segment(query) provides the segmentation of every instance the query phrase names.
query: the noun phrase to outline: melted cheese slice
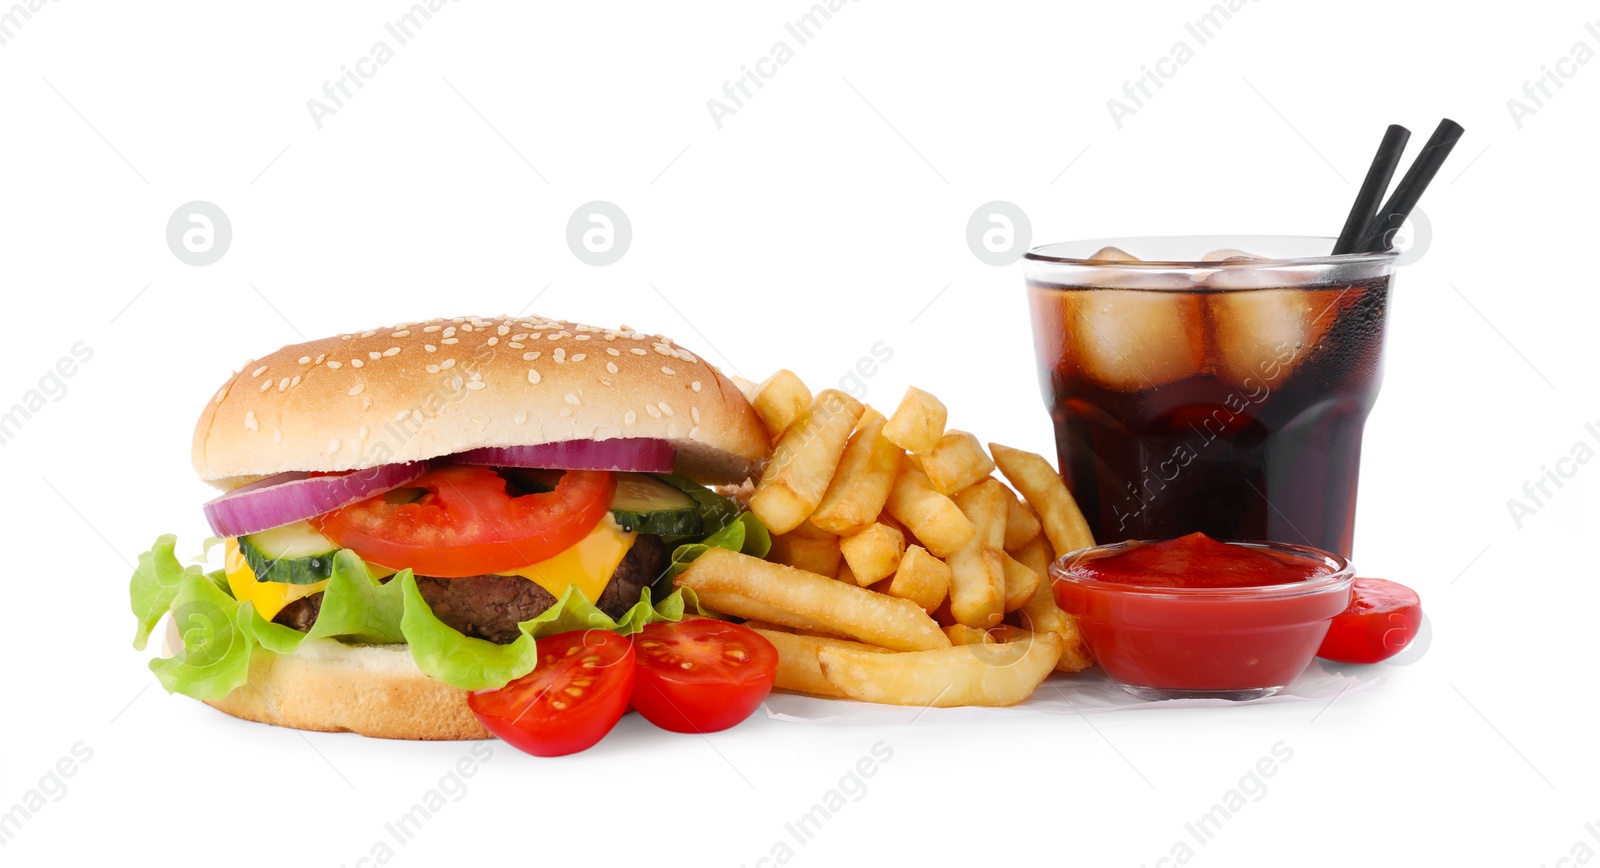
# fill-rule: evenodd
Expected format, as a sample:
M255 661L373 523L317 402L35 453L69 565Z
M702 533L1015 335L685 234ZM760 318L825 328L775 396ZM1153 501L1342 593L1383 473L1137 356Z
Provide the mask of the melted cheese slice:
M587 537L554 557L516 570L503 572L498 575L523 577L539 585L559 600L570 587L577 587L591 603L597 601L616 569L636 541L637 533L624 531L608 514ZM311 584L293 584L259 581L239 550L235 538L226 540L225 574L234 597L240 601L252 603L260 616L269 621L291 602L324 590L327 580ZM369 569L377 579L396 571L369 563Z
M616 569L636 540L637 533L624 531L608 513L592 532L577 544L549 559L520 569L498 574L520 576L536 583L560 600L569 587L576 587L592 603L597 601Z

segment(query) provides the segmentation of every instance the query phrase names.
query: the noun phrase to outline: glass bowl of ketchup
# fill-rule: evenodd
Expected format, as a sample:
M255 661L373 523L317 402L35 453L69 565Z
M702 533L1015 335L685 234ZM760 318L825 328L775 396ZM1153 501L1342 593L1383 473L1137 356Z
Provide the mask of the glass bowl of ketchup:
M1146 699L1207 698L1245 700L1268 696L1286 687L1313 659L1334 617L1348 606L1354 570L1345 558L1315 548L1271 542L1219 541L1198 533L1166 541L1132 541L1098 546L1066 554L1050 566L1057 605L1074 616L1096 660L1122 689Z

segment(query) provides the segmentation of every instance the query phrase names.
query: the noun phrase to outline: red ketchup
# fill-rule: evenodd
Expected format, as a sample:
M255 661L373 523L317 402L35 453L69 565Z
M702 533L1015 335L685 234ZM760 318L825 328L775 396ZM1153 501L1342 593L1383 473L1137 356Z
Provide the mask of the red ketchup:
M1075 617L1094 655L1110 677L1137 695L1153 698L1210 696L1243 699L1267 695L1289 684L1310 663L1334 616L1348 605L1352 571L1344 559L1311 548L1268 543L1222 543L1197 532L1174 540L1100 546L1077 553L1051 567L1057 604Z

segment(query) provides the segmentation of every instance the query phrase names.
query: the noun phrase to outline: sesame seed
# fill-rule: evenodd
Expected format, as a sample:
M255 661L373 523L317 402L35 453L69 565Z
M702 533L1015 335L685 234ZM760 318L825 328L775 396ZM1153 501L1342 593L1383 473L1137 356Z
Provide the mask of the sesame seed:
M373 336L378 332L374 329L372 330L368 330L361 333L360 337L364 338L368 338Z
M699 411L697 407L691 407L691 419L694 425L698 426L700 419Z
M488 346L495 346L498 342L498 337L490 336L485 344Z
M702 387L700 381L696 380L691 383L691 387L692 391L696 392L700 392Z
M302 365L311 363L311 356L303 356L299 358L297 363Z
M414 422L419 424L423 421L423 417L420 411L415 409L410 412L410 419Z
M410 333L409 329L402 329L391 334L391 337L400 338L408 337Z
M295 375L290 382L291 387L297 386L301 380L301 375Z
M660 369L662 373L670 376L675 375L675 371L671 368L667 366L662 366Z
M453 337L456 333L456 329L453 325L449 327L446 327L442 334L445 337Z
M350 363L352 367L359 368L364 366L364 362L360 359L352 359Z
M541 377L538 371L534 369L530 369L527 376L530 384L537 384L541 381Z
M509 341L507 345L511 348L518 349L523 349L526 347L523 343L515 341Z
M642 356L647 355L647 351L641 348L634 347L630 351L631 353Z
M510 330L509 326L502 324L498 326L496 331L497 335L502 336L509 334Z
M425 344L424 346L425 352L432 353L437 351L437 346L430 344Z
M337 452L341 444L339 439L331 439L325 452L331 454Z
M558 340L562 337L563 333L561 332L555 332L545 335L546 339L553 341Z
M612 356L620 356L620 351L614 348L607 347L606 350L607 353Z
M259 431L259 424L253 411L247 411L244 420L244 426L247 430L254 431Z
M274 427L273 434L274 443L281 443L282 439L282 434L281 429L275 428Z
M451 383L451 387L453 391L459 391L462 387L464 382L461 377L457 376L452 378Z
M261 387L259 391L264 392L271 388L273 382L269 379L262 382Z
M562 410L559 415L564 418L569 417L573 414L573 410L570 406Z
M616 364L608 361L606 366L609 373L616 374L619 370Z
M603 385L609 387L614 385L614 381L608 377L600 377L599 382Z
M313 364L320 365L323 363L326 358L326 354L322 353L317 356Z
M663 413L669 416L674 415L673 411L667 403L663 402L658 402L658 406Z
M559 347L553 351L553 360L558 363L563 363L566 361L565 350Z
M454 358L447 359L439 365L439 370L449 370L455 366L456 362Z
M519 333L511 336L511 341L523 341L528 337L528 333Z
M228 387L224 387L215 395L215 403L221 404L228 392Z
M514 416L513 420L515 424L520 425L526 421L528 415L525 410L519 410Z
M252 377L258 377L268 369L268 365L263 365L252 372Z
M563 400L567 403L573 405L579 405L581 402L580 398L574 393L569 392L563 396Z
M438 373L440 370L440 366L431 364L424 367L427 373L434 374Z
M580 334L575 337L575 341L586 341L591 340L591 336L587 334Z
M401 347L395 346L384 351L382 355L386 357L391 357L401 352Z
M327 366L331 369L338 369L342 367L342 363L335 361L328 361Z
M637 419L637 415L634 411L630 410L625 413L624 418L625 424L631 426L635 424Z
M448 345L452 345L458 343L459 339L452 337L447 338L443 338L441 341L442 344Z
M473 326L470 324L462 324L460 331L469 333L473 331Z
M668 348L663 347L658 345L653 349L656 353L669 356L673 355L672 351Z
M471 390L480 390L486 387L486 383L479 380L474 380L466 383L466 387Z
M358 383L350 388L347 393L350 396L355 396L360 394L364 389L364 384Z
M278 385L278 391L283 392L288 388L290 381L288 377L281 379Z
M535 351L533 352L525 352L522 357L524 361L533 361L538 359L542 353Z
M372 405L372 400L370 396L364 395L362 397L362 409L364 410L369 409Z
M580 353L575 354L571 357L573 362L581 362L586 358L586 354Z
M408 418L411 412L408 410L402 410L395 415L394 420L397 421L402 421Z
M659 419L662 415L660 411L657 407L647 405L646 408L648 414L653 418Z
M370 432L369 428L365 425L358 426L358 439L364 442L368 439Z
M478 381L482 379L481 373L477 371L470 371L468 375L468 381Z
M438 325L431 325L424 327L423 332L426 333L435 333L440 331L442 327Z
M368 355L370 360L378 360L384 356L381 353L376 351L370 351Z

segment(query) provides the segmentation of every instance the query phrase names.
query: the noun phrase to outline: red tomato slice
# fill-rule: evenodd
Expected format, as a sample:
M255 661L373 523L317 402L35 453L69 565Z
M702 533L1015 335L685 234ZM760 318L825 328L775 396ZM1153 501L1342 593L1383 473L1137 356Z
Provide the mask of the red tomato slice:
M590 748L609 732L626 711L635 678L634 648L626 638L602 629L561 633L538 640L539 663L533 671L499 689L473 692L468 695L469 706L488 731L520 750L536 756L562 756Z
M412 568L419 575L450 578L508 571L539 562L568 549L589 534L607 513L615 488L615 474L603 471L565 471L550 492L510 496L505 481L491 467L448 465L433 468L403 489L346 506L309 520L319 531L342 547L350 548L367 561L394 569ZM400 495L422 490L420 499L402 503Z
M711 619L694 619L675 623L657 623L646 626L633 640L637 651L637 669L631 705L651 723L673 732L708 733L727 729L746 719L770 693L776 676L778 653L770 642L747 627Z
M1417 634L1422 623L1421 602L1415 591L1396 582L1372 578L1356 578L1353 583L1350 606L1334 618L1317 656L1340 663L1375 663L1388 659L1403 650Z

